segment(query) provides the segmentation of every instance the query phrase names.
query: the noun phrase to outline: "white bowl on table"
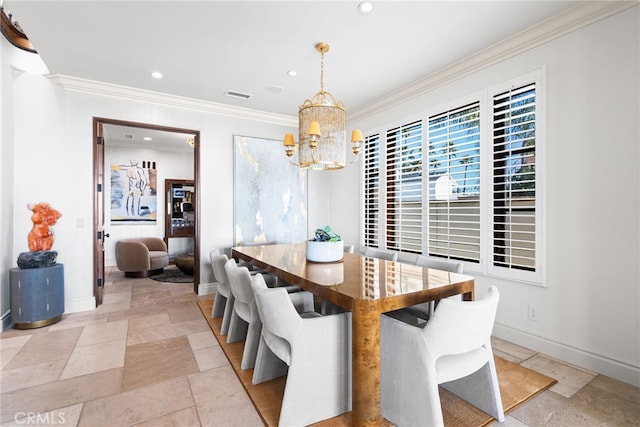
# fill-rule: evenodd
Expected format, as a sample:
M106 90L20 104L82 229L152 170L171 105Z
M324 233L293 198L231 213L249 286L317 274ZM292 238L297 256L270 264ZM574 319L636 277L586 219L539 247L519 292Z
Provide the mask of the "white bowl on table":
M330 242L308 241L306 243L306 260L313 262L337 262L343 260L344 250L344 241Z

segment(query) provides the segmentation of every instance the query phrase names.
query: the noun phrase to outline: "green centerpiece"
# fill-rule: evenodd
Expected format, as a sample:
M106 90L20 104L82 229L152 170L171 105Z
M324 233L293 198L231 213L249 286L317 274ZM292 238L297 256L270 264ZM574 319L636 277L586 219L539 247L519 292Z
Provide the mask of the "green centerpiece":
M306 257L308 261L317 262L336 262L342 260L344 252L344 245L340 236L332 231L328 225L321 229L316 229L314 238L306 242Z

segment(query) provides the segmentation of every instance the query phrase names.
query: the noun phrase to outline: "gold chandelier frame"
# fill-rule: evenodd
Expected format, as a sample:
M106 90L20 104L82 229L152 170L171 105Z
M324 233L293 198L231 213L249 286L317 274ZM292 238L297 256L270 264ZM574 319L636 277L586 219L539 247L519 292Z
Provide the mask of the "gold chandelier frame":
M299 108L299 143L295 142L293 134L286 134L283 143L285 150L290 162L302 169L321 170L339 169L356 161L360 150L360 145L363 141L362 134L358 129L353 131L351 140L352 148L355 158L348 163L346 161L346 109L342 101L337 101L331 93L324 90L324 54L330 50L328 43L318 43L315 47L321 55L320 90L311 99L306 99ZM297 152L297 163L290 160L295 152Z

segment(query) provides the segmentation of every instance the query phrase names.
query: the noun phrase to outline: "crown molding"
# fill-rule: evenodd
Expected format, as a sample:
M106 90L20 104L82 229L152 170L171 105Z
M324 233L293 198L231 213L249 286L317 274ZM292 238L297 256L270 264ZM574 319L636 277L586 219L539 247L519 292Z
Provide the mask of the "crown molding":
M445 68L441 69L374 101L367 106L356 111L352 111L348 116L348 122L361 120L441 86L488 67L603 19L640 4L636 1L586 1L576 6L554 16L457 62Z
M632 7L639 5L638 1L585 1L567 10L438 71L428 75L387 95L372 102L366 107L353 111L347 117L348 123L361 120L439 87L505 60ZM272 113L190 98L177 96L63 75L53 75L48 78L65 90L184 109L292 127L298 127L298 117Z
M47 77L54 83L65 90L82 93L116 98L122 100L126 100L149 103L162 106L185 109L225 116L251 120L292 127L298 126L298 118L296 117L272 113L190 98L177 96L107 83L58 74Z

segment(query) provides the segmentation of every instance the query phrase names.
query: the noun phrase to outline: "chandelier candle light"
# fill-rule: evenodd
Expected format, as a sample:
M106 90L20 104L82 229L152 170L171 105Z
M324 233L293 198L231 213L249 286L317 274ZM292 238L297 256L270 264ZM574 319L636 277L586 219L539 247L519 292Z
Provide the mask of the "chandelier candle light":
M336 101L332 94L324 90L323 78L324 74L324 54L329 51L329 45L325 43L318 43L315 48L321 55L320 91L315 94L311 99L307 99L299 108L299 143L295 143L293 133L286 133L283 142L286 154L290 159L296 150L298 155L297 163L290 162L302 169L323 170L339 169L346 166L346 134L345 119L346 113L344 105L340 101ZM360 144L364 141L361 130L354 129L351 136L352 151L356 157L349 164L355 162L360 151Z

